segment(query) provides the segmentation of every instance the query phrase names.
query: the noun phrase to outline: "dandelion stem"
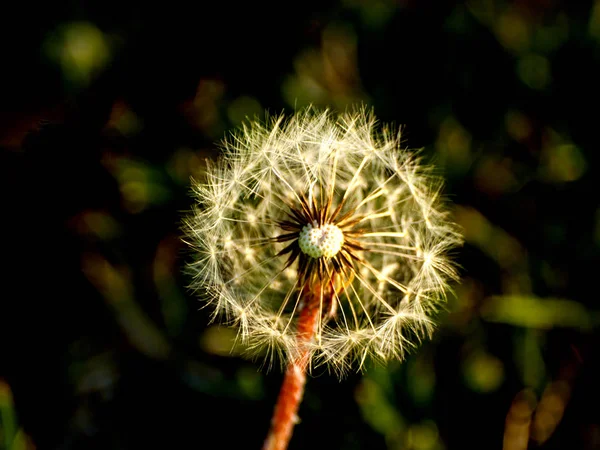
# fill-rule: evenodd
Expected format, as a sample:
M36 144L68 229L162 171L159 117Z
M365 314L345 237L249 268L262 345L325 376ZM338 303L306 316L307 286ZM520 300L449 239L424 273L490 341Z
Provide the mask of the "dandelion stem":
M299 344L300 352L297 358L290 362L286 370L272 418L270 431L261 450L283 450L287 448L292 435L293 428L298 419L297 414L303 395L306 378L306 373L310 358L309 342L314 339L322 314L321 310L323 294L320 287L307 288L304 294L304 303L298 318L296 338Z

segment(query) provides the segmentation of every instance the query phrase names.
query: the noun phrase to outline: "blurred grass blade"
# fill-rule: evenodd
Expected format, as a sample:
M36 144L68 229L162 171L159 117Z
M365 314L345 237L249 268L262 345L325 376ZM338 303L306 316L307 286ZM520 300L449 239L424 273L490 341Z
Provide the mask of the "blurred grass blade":
M587 310L584 306L577 302L571 300L555 298L542 298L531 296L511 295L513 296L495 296L488 298L482 307L481 314L485 320L538 329L550 329L556 327L568 327L586 330L591 330L597 323L599 314Z

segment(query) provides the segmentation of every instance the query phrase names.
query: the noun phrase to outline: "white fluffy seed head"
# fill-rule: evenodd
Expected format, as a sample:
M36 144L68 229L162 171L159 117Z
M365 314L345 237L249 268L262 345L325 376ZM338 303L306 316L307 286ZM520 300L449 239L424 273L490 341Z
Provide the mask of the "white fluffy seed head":
M276 357L284 364L298 356L297 323L303 300L304 272L318 268L317 277L335 275L334 283L320 282L321 296L326 301L328 285L336 287L327 310L320 311L315 339L301 350L309 351L313 368L323 364L340 373L350 368L362 368L368 357L383 360L402 357L433 331L433 317L445 299L449 283L458 276L448 253L462 242L457 227L450 221L440 193L441 184L413 153L400 147L400 136L376 125L375 117L363 109L339 115L307 109L288 118L280 117L261 123L249 123L223 144L223 156L214 164L208 165L205 184L194 183L193 192L198 202L194 212L187 219L187 240L195 251L195 259L190 266L194 287L215 310L215 318L238 328L241 342L267 358ZM291 208L302 211L298 206L304 198L304 205L319 222L308 220L290 231ZM332 211L338 211L335 220L331 220Z
M331 258L338 254L342 247L344 242L344 238L343 233L340 228L333 224L326 224L319 227L317 223L305 225L299 235L298 242L300 250L305 254L315 259L323 257L326 258Z

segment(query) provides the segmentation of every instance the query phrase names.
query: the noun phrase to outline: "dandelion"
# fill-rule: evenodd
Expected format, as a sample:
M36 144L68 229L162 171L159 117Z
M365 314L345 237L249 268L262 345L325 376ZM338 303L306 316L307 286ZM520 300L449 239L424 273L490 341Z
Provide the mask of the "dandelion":
M400 359L433 331L432 317L444 302L449 282L457 275L448 253L462 241L443 205L440 182L415 154L401 148L399 135L384 127L378 127L375 117L364 109L338 115L309 108L287 119L283 115L264 124L250 123L223 143L223 156L207 169L206 182L193 185L199 205L187 222L188 240L197 252L193 265L194 287L205 294L206 303L213 306L214 318L238 327L240 340L250 349L267 355L269 364L276 359L288 367L265 449L286 448L303 389L305 372L322 365L342 375L351 368L362 369L368 360Z

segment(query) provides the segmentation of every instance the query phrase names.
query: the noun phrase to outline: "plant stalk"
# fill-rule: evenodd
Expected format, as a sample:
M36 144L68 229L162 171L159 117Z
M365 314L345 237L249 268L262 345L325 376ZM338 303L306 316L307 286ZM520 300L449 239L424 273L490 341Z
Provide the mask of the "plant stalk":
M261 450L283 450L287 449L295 425L298 420L297 412L303 396L306 379L307 368L310 360L310 352L307 344L314 338L318 322L322 312L322 294L320 288L307 289L304 299L304 304L300 312L297 325L297 339L300 351L298 357L289 363L287 367L272 418L270 431Z

